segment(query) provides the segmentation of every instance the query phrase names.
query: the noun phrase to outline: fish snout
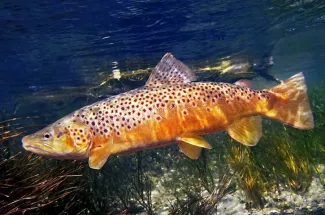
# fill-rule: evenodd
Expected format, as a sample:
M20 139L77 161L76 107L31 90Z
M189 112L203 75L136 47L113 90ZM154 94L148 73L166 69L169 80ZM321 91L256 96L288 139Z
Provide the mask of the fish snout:
M31 135L29 135L22 138L22 145L24 149L30 151L31 148L33 148L33 139Z
M30 152L42 155L42 154L46 154L46 150L45 152L44 148L38 139L33 135L29 135L22 138L22 145L25 150Z

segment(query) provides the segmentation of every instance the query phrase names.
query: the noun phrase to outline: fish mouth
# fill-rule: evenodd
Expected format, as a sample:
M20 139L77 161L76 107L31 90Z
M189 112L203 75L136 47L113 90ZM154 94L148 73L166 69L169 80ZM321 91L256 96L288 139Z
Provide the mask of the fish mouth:
M38 146L32 144L26 143L23 142L23 145L22 145L25 150L30 151L36 153L44 150L41 149L43 148L41 148Z
M22 145L25 150L28 151L32 152L36 154L44 155L48 155L49 153L38 144L37 145L31 136L26 136L24 137L23 137L22 141Z
M22 145L25 150L36 154L39 155L49 158L63 160L61 159L78 160L82 160L87 158L87 154L80 154L72 152L73 153L66 153L62 152L62 153L55 151L55 149L54 148L41 143L41 144L31 136L30 135L22 138Z
M23 148L27 151L37 154L42 155L48 155L48 152L47 152L41 148L34 145L27 144L23 144Z
M54 152L51 152L47 151L40 147L33 145L25 143L23 143L23 147L25 150L41 156L47 157L48 158L61 159L63 156Z
M30 151L30 149L37 148L39 149L39 147L35 147L35 145L30 144L30 136L26 136L22 138L22 145L24 149Z

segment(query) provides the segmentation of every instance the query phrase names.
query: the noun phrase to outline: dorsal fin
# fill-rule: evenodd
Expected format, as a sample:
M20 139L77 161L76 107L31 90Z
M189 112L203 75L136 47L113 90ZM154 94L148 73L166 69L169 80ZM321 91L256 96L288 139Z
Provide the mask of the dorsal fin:
M145 85L148 87L166 85L179 84L191 82L196 80L196 77L194 73L184 64L180 61L175 58L171 53L168 53L164 55L164 56L154 69Z

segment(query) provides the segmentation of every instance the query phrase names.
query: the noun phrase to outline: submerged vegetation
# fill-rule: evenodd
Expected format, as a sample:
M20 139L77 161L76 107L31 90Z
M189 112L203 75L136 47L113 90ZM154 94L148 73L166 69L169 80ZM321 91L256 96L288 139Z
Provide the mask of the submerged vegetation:
M205 138L214 146L212 150L204 150L199 160L190 160L178 151L177 147L173 146L131 154L126 156L111 157L102 170L90 170L86 162L60 161L43 158L21 151L19 138L14 138L40 124L32 118L17 118L15 114L1 113L1 130L0 192L0 208L1 214L43 214L48 211L52 214L136 214L143 211L149 214L166 211L170 214L211 214L223 211L222 200L238 191L244 195L243 200L248 210L266 207L271 197L282 204L278 210L284 210L293 206L275 195L285 191L298 195L302 195L310 189L313 180L318 180L325 186L324 170L325 166L325 123L325 100L322 96L325 92L324 84L310 90L310 99L315 118L315 128L310 131L303 131L288 127L273 121L264 119L263 130L263 135L258 145L251 147L244 146L236 142L224 133L210 135ZM29 125L22 128L24 123Z

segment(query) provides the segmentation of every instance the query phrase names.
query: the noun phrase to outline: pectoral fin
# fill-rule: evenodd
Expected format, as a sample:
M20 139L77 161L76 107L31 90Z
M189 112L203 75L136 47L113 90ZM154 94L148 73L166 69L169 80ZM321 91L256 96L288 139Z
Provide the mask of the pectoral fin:
M89 160L89 167L93 169L101 169L104 165L106 162L110 154L109 153L109 152L104 146L99 144L99 145L94 146L90 151Z
M189 135L183 135L176 140L178 140L177 142L182 152L190 158L193 159L198 159L203 148L211 149L212 147L208 142L201 137L188 134Z
M252 116L250 117L246 117L236 121L232 124L226 129L228 133L232 138L241 143L245 145L253 146L256 145L261 137L262 133L262 120L260 116Z

